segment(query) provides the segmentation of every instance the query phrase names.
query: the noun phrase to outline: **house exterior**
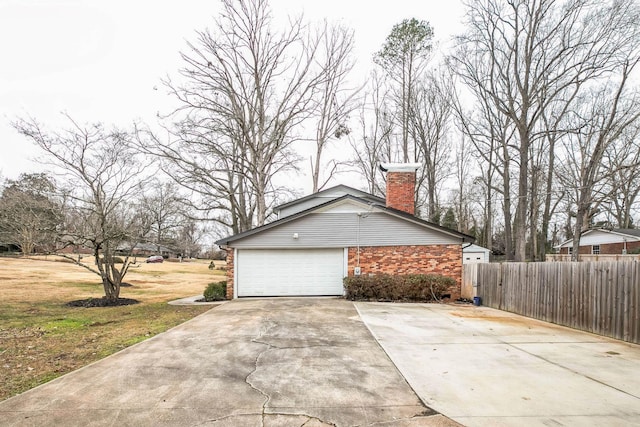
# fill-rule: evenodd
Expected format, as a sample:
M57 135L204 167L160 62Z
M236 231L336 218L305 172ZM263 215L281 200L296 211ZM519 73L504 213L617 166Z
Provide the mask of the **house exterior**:
M284 204L277 209L279 219L272 223L220 240L215 243L227 250L227 298L266 296L306 296L343 295L343 277L364 274L403 274L436 273L454 278L457 284L450 289L451 298L459 298L460 292L462 261L462 244L472 242L475 238L414 217L415 171L418 165L387 164L387 194L385 199L342 185Z
M116 248L116 252L125 255L143 256L144 257L155 255L159 255L165 258L175 257L177 252L165 246L159 245L152 243L136 243L131 249L131 243L123 243Z
M463 246L463 264L490 263L490 256L491 250L474 244L472 244Z
M640 251L640 229L591 229L582 233L580 240L579 255L624 255ZM560 255L571 255L573 244L573 240L567 240L556 247Z

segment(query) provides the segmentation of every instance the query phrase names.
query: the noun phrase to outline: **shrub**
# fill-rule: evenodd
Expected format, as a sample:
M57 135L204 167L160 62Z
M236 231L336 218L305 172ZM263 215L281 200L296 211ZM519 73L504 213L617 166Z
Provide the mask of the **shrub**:
M205 290L203 295L204 297L204 301L218 301L226 299L226 280L221 282L215 282L209 283Z
M449 288L456 285L455 280L446 276L434 274L394 275L383 274L371 276L356 276L344 278L345 297L350 300L381 301L406 301L423 302L437 300L447 293Z

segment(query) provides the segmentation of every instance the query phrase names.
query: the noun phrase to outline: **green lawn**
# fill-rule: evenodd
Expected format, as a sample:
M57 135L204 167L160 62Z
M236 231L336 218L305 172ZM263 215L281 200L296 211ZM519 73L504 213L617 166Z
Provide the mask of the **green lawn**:
M0 400L10 397L139 342L186 321L208 310L211 306L173 306L166 303L171 300L201 293L208 282L224 279L218 270L208 270L205 263L179 264L173 265L169 263L144 266L124 279L134 286L121 289L121 297L138 299L140 304L102 308L83 308L69 307L64 304L71 300L102 296L102 290L97 277L87 274L76 266L60 262L5 259L0 258L0 376Z

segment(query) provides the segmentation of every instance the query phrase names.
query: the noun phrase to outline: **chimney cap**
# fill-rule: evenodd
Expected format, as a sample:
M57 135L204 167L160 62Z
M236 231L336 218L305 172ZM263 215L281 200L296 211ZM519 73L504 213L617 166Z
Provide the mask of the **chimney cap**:
M420 163L380 163L380 169L384 172L414 172L422 166Z

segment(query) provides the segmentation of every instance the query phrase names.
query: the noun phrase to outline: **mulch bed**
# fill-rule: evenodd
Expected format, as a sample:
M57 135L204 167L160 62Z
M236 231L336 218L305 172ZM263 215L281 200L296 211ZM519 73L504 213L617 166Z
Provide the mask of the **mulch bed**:
M141 301L133 299L127 298L119 298L115 300L111 300L104 297L100 298L91 298L71 301L65 304L66 306L73 307L82 307L86 308L97 307L106 307L123 306L137 304Z

